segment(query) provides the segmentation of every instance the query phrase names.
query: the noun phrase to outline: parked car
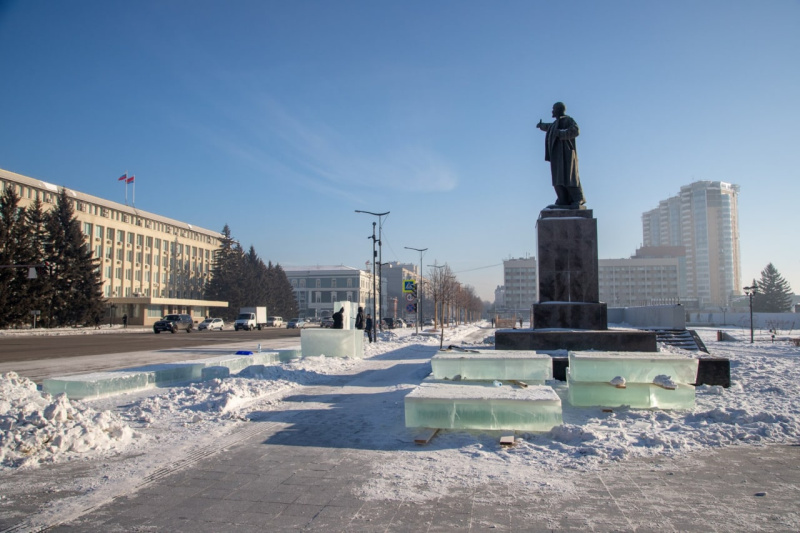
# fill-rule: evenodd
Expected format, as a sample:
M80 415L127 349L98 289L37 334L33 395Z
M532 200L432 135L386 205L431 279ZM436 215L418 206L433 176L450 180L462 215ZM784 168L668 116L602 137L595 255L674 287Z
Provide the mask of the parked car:
M209 330L217 330L222 331L224 328L224 321L220 318L207 318L198 325L198 331Z
M425 319L423 323L424 326L434 326L434 322L433 319L429 318L427 319Z
M267 320L267 326L272 327L280 327L283 325L283 321L282 317L278 316L270 316Z
M287 329L297 329L302 328L306 326L306 321L305 323L304 319L298 318L292 318L287 324Z
M404 328L406 327L406 323L403 319L399 318L395 318L397 319L394 319L394 328Z
M330 328L332 327L334 322L333 318L327 317L329 318L322 318L320 321L320 327L325 328Z
M158 334L163 331L169 331L174 334L179 330L185 330L188 334L192 331L194 324L192 317L187 314L170 314L155 323L153 327L154 333Z

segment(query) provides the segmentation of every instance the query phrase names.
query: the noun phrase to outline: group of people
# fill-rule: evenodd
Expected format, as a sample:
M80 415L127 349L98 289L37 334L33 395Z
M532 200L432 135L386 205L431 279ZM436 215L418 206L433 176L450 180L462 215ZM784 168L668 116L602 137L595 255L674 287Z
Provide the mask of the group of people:
M359 307L356 317L355 324L356 329L365 330L369 339L369 342L373 342L373 320L370 314L366 314L365 318L363 307ZM332 329L343 329L344 313L344 309L343 307L332 315L333 322Z

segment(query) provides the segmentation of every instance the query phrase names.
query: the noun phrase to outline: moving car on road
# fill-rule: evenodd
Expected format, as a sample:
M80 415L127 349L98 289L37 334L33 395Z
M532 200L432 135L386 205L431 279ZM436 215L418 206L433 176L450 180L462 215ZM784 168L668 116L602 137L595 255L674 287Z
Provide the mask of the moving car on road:
M293 329L297 328L297 329L305 327L306 324L304 320L300 318L292 318L287 324L287 329Z
M179 330L185 330L188 334L192 331L194 324L192 317L187 314L170 314L155 323L153 327L154 333L158 334L163 331L168 331L174 334Z
M224 327L224 321L220 318L207 318L198 325L198 331L209 330L217 330L222 331Z

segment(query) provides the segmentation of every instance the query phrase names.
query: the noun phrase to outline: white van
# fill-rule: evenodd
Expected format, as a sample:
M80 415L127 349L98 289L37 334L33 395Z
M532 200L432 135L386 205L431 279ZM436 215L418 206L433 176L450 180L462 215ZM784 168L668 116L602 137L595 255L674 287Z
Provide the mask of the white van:
M267 325L270 327L282 327L283 323L283 321L282 317L278 316L270 316L267 320Z

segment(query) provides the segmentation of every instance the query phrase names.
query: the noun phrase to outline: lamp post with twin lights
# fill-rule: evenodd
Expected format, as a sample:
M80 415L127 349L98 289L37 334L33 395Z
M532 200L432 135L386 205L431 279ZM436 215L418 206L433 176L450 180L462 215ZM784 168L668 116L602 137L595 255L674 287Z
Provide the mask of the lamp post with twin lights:
M754 280L753 286L743 287L744 292L748 296L749 300L750 322L751 344L754 342L754 336L753 313L753 297L758 291L758 285Z
M376 298L380 298L379 293L376 294L376 261L378 265L378 276L380 276L380 268L382 253L382 244L381 240L382 228L382 217L387 216L391 212L377 213L360 210L355 210L356 213L360 213L372 215L378 217L378 236L376 240L375 229L376 223L373 221L373 231L372 235L367 237L372 239L373 243L373 256L372 260L373 270L373 310L375 315L373 318L373 328L372 337L377 343L377 326L380 319L378 313L379 303ZM376 241L378 246L378 251L376 252L375 247Z

